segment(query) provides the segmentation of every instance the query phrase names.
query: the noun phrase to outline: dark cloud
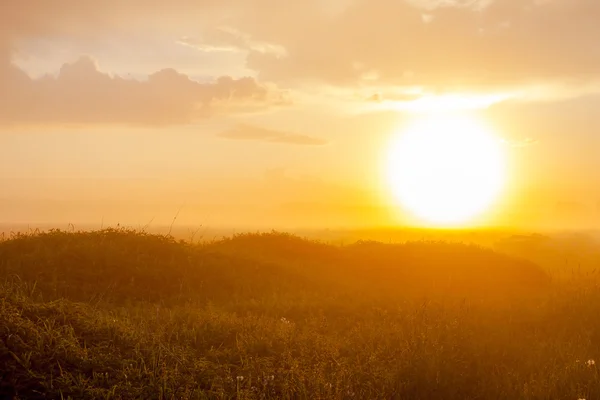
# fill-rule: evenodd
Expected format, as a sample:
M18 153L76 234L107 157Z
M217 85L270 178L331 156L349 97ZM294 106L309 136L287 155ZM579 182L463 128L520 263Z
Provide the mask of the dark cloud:
M245 105L255 110L257 106L266 107L281 101L280 96L250 77L235 79L226 76L220 77L211 83L199 83L172 69L164 69L153 74L143 81L114 76L101 72L90 57L82 57L76 62L64 65L56 77L46 76L39 79L31 79L22 71L10 64L0 71L0 123L9 124L116 124L156 125L185 124L210 115L214 112L227 112L228 106L237 111L243 111Z
M240 140L259 141L288 144L317 146L326 145L328 142L324 139L298 134L289 133L250 125L238 125L232 129L219 133L218 136L223 138L235 140Z
M19 53L20 42L39 38L83 41L89 43L108 35L117 38L121 35L157 34L168 35L185 26L191 27L194 19L198 22L213 17L211 10L222 13L224 4L211 0L177 0L152 4L139 0L126 1L110 0L101 2L66 0L47 1L43 0L0 1L0 124L114 124L155 125L183 124L218 113L256 112L283 101L275 86L262 84L250 77L234 78L226 76L217 77L210 83L200 83L176 71L177 60L173 60L173 68L164 69L150 75L144 80L137 80L122 76L113 76L99 70L92 58L85 56L75 62L64 64L57 76L46 76L34 80L11 62Z

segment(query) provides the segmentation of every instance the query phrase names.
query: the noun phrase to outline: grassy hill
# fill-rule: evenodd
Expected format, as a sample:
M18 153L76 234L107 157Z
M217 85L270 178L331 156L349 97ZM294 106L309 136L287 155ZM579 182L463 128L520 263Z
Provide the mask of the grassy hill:
M58 231L14 236L0 243L0 399L222 399L549 399L600 398L600 378L594 360L600 350L600 294L595 274L580 280L555 282L536 264L477 246L444 242L412 242L395 245L361 241L347 246L332 246L281 233L239 235L210 243L192 244L142 232L109 229L99 231L70 233Z

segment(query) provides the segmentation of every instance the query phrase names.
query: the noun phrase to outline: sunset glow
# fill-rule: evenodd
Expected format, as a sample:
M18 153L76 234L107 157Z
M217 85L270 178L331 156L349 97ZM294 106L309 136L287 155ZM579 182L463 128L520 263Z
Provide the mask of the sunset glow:
M242 229L428 226L596 229L600 223L600 87L598 50L600 2L593 0L336 0L302 1L249 0L213 1L172 0L168 2L64 0L3 0L0 9L0 222L27 226L80 224L170 225L176 213L177 224Z
M331 400L600 399L600 107L600 0L0 0L0 399L314 399Z

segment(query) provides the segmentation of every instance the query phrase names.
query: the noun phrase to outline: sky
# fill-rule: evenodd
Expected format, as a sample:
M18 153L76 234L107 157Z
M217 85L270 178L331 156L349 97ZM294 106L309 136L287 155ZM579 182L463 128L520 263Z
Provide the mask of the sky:
M484 118L501 138L508 154L507 181L504 191L479 223L490 226L543 228L600 226L600 46L600 2L593 0L187 0L153 2L138 0L3 0L0 9L0 223L82 223L169 224L176 215L180 224L275 228L296 227L385 226L411 224L411 217L392 197L382 164L390 142L417 118L443 112L461 112Z

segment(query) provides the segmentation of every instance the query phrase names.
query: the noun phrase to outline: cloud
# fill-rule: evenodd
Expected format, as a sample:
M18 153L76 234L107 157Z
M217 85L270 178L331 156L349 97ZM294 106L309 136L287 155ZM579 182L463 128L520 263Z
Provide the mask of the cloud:
M316 138L305 135L289 134L284 134L286 135L274 137L268 140L271 142L292 144L301 145L307 145L318 146L325 145L328 143L325 139Z
M226 53L233 52L241 52L244 50L234 45L221 44L223 45L216 44L212 44L204 43L198 40L185 36L176 41L176 43L181 45L193 48L200 51L209 53L218 52L222 52Z
M551 0L544 2L536 0L499 0L483 2L465 1L418 1L409 2L387 0L375 2L366 0L357 2L336 19L327 19L301 12L293 18L259 27L247 21L243 29L268 41L278 37L281 45L288 49L288 57L277 59L268 54L250 53L248 61L249 67L258 70L260 78L296 86L315 81L344 86L355 86L363 82L363 71L352 68L358 62L367 70L377 71L376 84L422 86L435 90L487 89L543 81L583 81L600 78L600 54L594 40L600 36L600 3L596 0ZM423 21L423 9L427 9L428 22Z
M101 71L91 57L84 56L74 62L65 63L56 75L32 79L12 62L19 54L21 44L29 40L43 39L51 41L56 37L68 45L69 40L85 43L92 48L94 43L109 36L114 40L139 35L141 31L149 35L169 36L179 29L187 29L213 17L212 10L221 14L224 8L212 0L175 0L149 7L142 0L132 0L125 3L115 0L108 0L103 2L64 0L50 2L43 0L7 1L0 2L0 106L0 125L61 124L105 124L160 125L186 124L219 113L235 113L256 112L284 102L283 94L273 84L261 83L251 76L234 78L227 76L204 77L201 83L177 71L177 57L170 59L174 67L162 69L142 79L113 75Z
M431 10L438 8L447 7L459 7L476 10L480 10L484 9L494 2L494 0L405 0L410 4L424 9Z
M256 52L262 54L268 54L278 58L285 57L287 53L286 49L282 46L275 44L255 40L249 35L239 31L231 27L218 27L213 29L209 29L205 31L201 38L196 38L184 36L177 41L178 44L194 48L200 51L207 52Z
M376 92L371 95L367 96L366 101L369 102L380 103L384 102L405 103L413 102L417 101L423 97L423 93L419 92L412 93L408 92L395 92L389 89L383 89Z
M531 138L513 139L508 139L504 138L500 140L502 141L501 142L510 147L515 148L524 148L537 145L539 144L539 140Z
M578 151L591 151L600 145L600 136L596 135L600 128L600 122L597 117L597 111L600 106L600 94L582 96L575 99L566 99L547 102L523 102L516 100L502 102L482 111L481 115L487 120L491 122L498 132L503 132L518 143L525 138L548 145L546 138L551 138L555 141L562 137L561 150L567 152L563 145L570 143L574 146L579 146ZM579 157L585 157L581 153Z
M538 140L530 138L524 138L526 139L516 140L504 140L505 143L512 147L521 148L537 145L539 142Z
M231 52L247 54L246 66L255 71L260 82L275 82L279 87L296 88L323 85L353 88L366 86L425 87L429 92L478 91L556 81L582 85L600 78L600 53L595 39L600 36L600 1L594 0L365 0L308 2L301 0L236 0L174 0L153 4L151 8L144 0L119 1L63 0L5 0L0 3L0 72L6 76L9 61L19 49L20 42L41 38L57 38L91 42L109 35L126 43L128 37L161 36L206 53ZM173 57L173 68L177 68L177 59Z
M283 100L274 88L259 84L254 78L248 77L236 79L224 75L209 83L199 83L173 69L164 69L152 74L144 81L114 76L101 72L93 59L89 57L83 57L73 63L64 64L56 77L48 76L32 80L22 71L10 64L0 71L0 115L0 123L20 125L35 124L106 124L161 125L185 124L217 113L238 112L259 107L265 108L279 103Z
M217 136L228 139L237 140L259 141L277 143L300 145L319 146L325 145L329 142L323 139L300 134L296 134L263 128L251 125L245 125L241 124L229 130L221 132Z

